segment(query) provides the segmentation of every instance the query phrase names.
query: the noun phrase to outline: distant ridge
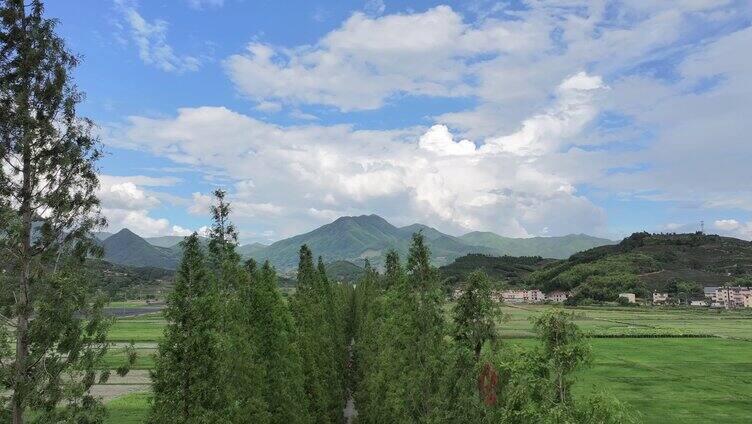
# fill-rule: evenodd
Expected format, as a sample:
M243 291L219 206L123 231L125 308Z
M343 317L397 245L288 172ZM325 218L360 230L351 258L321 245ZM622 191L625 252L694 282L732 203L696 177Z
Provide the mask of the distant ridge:
M501 236L491 232L470 232L458 238L469 244L483 246L494 249L499 255L520 256L540 256L546 258L565 259L578 252L601 246L617 244L616 241L591 236L583 234L573 234L557 237L511 238Z
M462 256L473 253L490 255L539 256L553 258L566 258L579 251L617 242L585 235L572 235L561 237L540 237L524 239L506 238L493 233L476 232L457 237L443 233L431 227L418 223L403 227L396 227L378 215L343 216L334 221L310 232L276 242L251 254L257 260L267 259L281 270L288 270L296 267L299 247L306 243L316 256L322 256L325 262L346 261L361 266L367 258L376 266L383 264L384 257L390 249L395 249L403 258L407 253L413 233L420 232L425 236L435 265L445 265Z
M278 241L268 246L260 243L252 243L238 247L238 253L245 258L251 257L259 261L268 260L282 272L293 270L297 266L299 247L306 243L317 257L321 255L326 263L338 263L339 268L348 269L347 275L357 271L344 263L348 262L361 268L367 258L376 267L381 267L388 251L394 249L404 258L408 251L413 233L421 232L425 237L435 265L440 266L448 264L460 257L470 254L481 254L495 256L539 256L549 258L566 258L577 252L599 246L611 244L615 242L582 234L559 237L540 237L521 239L504 237L488 232L472 232L459 237L449 235L429 226L417 223L403 227L397 227L378 215L343 216L309 232ZM176 269L182 253L179 244L184 238L179 236L169 236L142 238L125 228L118 233L104 237L105 260L116 264L136 266L148 266L169 269Z
M268 246L261 243L255 242L257 243L253 243L240 246L237 249L237 251L241 256L248 257L268 247Z
M127 229L123 229L102 241L102 246L104 249L104 260L116 264L143 267L154 267L172 270L176 269L180 256L179 252L168 248L159 247L148 243L147 241Z
M152 237L144 238L145 241L154 246L167 248L171 248L177 245L184 240L185 236L160 236L156 237Z

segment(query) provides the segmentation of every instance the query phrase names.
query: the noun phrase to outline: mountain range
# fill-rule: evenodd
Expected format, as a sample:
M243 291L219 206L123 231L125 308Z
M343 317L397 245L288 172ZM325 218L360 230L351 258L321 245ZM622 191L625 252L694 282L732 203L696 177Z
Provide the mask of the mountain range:
M457 237L445 234L421 223L398 228L376 214L343 217L309 232L278 241L267 246L259 243L240 246L238 250L241 255L261 261L268 259L282 272L294 269L297 265L299 247L306 243L316 256L321 256L326 263L344 261L361 266L367 258L376 266L382 265L387 252L393 248L404 258L408 251L413 232L422 232L431 251L434 263L439 266L451 263L454 259L469 254L525 256L540 256L550 258L564 259L580 251L599 246L614 244L614 241L582 234L558 237L510 238L487 232L473 232ZM104 259L112 263L135 266L148 266L175 269L180 260L181 252L179 243L183 238L174 236L143 238L124 228L116 234L97 234L105 250Z

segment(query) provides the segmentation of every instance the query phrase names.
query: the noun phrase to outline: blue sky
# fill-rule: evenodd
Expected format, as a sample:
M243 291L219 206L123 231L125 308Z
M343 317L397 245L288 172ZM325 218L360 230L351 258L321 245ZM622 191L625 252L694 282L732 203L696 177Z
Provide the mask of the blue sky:
M60 20L59 30L83 61L76 73L77 85L88 94L79 112L95 120L109 155L101 162L103 210L113 232L125 226L144 236L182 234L207 226L211 191L218 186L229 190L243 242L268 242L314 228L342 215L376 213L401 226L420 221L453 234L482 229L516 237L586 233L617 238L634 231L694 231L702 219L711 231L752 239L752 185L749 105L752 100L752 8L747 1L706 0L646 1L448 2L404 1L98 0L48 1L47 14Z

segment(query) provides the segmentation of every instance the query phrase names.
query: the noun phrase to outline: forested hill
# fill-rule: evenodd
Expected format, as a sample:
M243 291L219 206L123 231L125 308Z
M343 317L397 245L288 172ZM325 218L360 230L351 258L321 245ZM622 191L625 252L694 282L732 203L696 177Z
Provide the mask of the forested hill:
M533 285L546 290L561 289L570 290L584 286L588 289L599 290L636 290L651 291L655 289L663 289L679 280L693 282L700 286L710 286L732 281L739 277L752 274L752 242L714 235L694 234L661 234L635 233L618 244L594 248L572 255L569 259L551 264L531 274L528 281Z
M539 256L524 256L520 257L506 256L491 256L479 254L471 254L458 258L450 264L440 267L440 273L447 286L452 286L465 281L470 274L479 269L486 273L490 280L495 283L504 283L514 285L521 285L529 274L553 262L559 262L552 259L545 259Z

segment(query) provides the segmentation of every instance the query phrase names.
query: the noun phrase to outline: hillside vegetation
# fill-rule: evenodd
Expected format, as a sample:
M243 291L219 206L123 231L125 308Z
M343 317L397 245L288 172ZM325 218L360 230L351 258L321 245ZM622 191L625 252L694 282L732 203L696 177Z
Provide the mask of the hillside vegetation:
M464 280L473 272L479 269L484 271L493 283L521 284L527 275L554 261L550 259L545 259L539 256L525 256L521 257L507 256L492 256L480 254L470 254L459 258L450 264L443 266L439 269L446 285L454 285Z
M621 291L630 291L646 297L653 290L673 290L678 282L689 282L699 287L723 284L752 273L752 242L714 235L694 234L658 234L636 233L616 245L597 247L571 256L568 260L552 263L530 274L528 278L529 284L545 291L560 289L573 291L576 297L595 300L612 300Z
M508 238L489 232L472 232L459 237L462 241L468 244L488 247L494 249L498 255L517 256L540 256L546 258L565 259L575 253L600 246L615 244L616 242L607 239L594 237L583 234L574 234L558 237Z

